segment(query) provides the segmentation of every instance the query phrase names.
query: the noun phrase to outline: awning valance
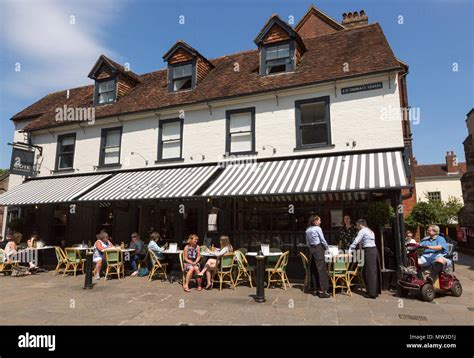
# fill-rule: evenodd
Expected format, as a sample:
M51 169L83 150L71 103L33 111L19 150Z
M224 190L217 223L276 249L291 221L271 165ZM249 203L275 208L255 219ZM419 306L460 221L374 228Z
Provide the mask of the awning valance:
M402 154L399 150L373 153L359 153L311 158L280 160L261 162L229 165L217 179L202 195L207 196L236 196L259 195L302 194L309 193L342 192L346 191L400 188L407 186L406 175L403 163Z
M195 195L198 190L220 167L213 165L211 166L201 166L152 170L131 172L125 172L117 174L82 197L78 201L101 201L124 200L152 199L189 197Z
M95 175L62 177L43 179L36 179L28 181L13 188L0 196L0 205L10 206L43 204L72 202L88 190L110 177L110 174L99 174Z

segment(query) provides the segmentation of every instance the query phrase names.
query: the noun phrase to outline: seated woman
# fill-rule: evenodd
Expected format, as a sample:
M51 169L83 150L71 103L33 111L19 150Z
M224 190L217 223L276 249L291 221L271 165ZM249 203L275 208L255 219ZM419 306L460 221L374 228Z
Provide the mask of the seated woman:
M8 242L5 248L5 254L7 259L10 260L15 260L16 257L19 252L18 251L17 245L21 242L23 235L20 233L15 233L12 237L12 235L7 236ZM29 267L28 268L28 272L27 270L26 274L30 274L34 273L37 268L35 264L32 262L28 262Z
M199 273L200 267L199 263L201 259L200 251L200 247L198 245L198 239L199 241L198 235L192 234L188 237L187 244L184 249L184 270L187 272L185 281L183 284L183 288L185 292L190 292L189 286L189 282L194 273ZM202 284L202 278L197 278L198 286L197 290L200 291L202 290L201 282Z
M197 274L202 277L206 272L207 284L205 288L207 290L211 288L212 286L211 276L210 271L214 271L216 269L218 260L217 258L209 258L206 263L205 268ZM228 236L220 236L220 246L221 250L216 254L217 257L222 256L228 253L233 253L233 248L231 244L230 245L230 240Z
M419 257L419 265L423 268L430 268L430 274L427 278L428 282L434 283L443 269L447 266L448 260L444 256L448 254L448 246L446 241L443 237L439 235L440 231L439 227L436 225L430 225L427 230L428 236L424 238L420 241L420 246L425 247L424 253Z
M96 265L96 270L95 279L100 279L100 274L104 257L104 251L105 249L113 247L113 245L110 240L108 233L103 229L98 236L98 240L94 243L93 261Z

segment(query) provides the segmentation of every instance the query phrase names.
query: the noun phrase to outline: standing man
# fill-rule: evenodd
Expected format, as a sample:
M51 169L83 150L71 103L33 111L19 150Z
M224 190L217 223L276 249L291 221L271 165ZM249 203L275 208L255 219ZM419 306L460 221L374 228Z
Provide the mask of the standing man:
M378 256L378 253L375 242L375 233L367 227L366 220L362 219L356 220L358 234L350 246L350 251L355 249L360 242L364 253L364 279L366 287L366 293L364 297L374 299L381 293L381 275Z
M327 250L328 246L322 230L320 226L321 222L321 217L314 215L312 215L309 220L307 229L305 233L306 235L306 240L310 250L310 268L312 280L313 295L317 295L321 298L329 298L328 289L329 288L327 268L325 258L325 251Z

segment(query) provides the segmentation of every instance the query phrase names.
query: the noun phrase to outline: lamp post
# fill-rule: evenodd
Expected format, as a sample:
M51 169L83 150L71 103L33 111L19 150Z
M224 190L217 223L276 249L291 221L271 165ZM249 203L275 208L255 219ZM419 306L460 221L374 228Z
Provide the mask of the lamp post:
M85 277L85 281L83 289L91 289L93 288L92 277L92 263L93 253L91 252L87 252L86 255L86 260L85 264L86 268Z
M261 251L257 254L256 259L256 269L257 273L256 278L256 295L254 298L255 302L260 303L266 302L265 298L264 287L264 270L265 266L264 263L265 257Z

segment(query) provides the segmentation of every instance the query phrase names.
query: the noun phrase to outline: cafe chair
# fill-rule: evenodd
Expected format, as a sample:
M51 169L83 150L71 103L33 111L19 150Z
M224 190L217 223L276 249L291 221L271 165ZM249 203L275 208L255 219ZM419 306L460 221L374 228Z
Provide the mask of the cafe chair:
M234 252L237 263L237 272L236 277L234 282L236 287L240 282L248 281L252 289L253 287L253 281L255 274L255 268L249 265L244 253L240 249Z
M148 253L149 256L152 264L153 265L150 271L148 278L149 282L151 282L154 275L158 274L159 275L163 275L166 281L167 277L166 270L166 268L168 264L166 263L161 263L157 256L156 255L153 251L149 250Z
M218 270L216 274L218 278L220 287L219 290L222 291L222 287L223 283L229 283L234 290L235 288L235 284L233 276L234 260L234 253L229 253L220 257L218 264ZM213 283L216 282L213 278Z
M289 288L291 285L287 276L286 272L287 264L288 266L289 251L286 252L279 256L277 261L274 267L266 268L267 276L267 289L273 283L281 284L286 291L286 285L287 283Z
M276 263L277 263L280 256L267 256L266 259L267 267L270 268L274 267ZM282 252L281 249L277 248L270 248L269 251L271 253L280 253Z
M335 297L337 287L342 289L341 290L345 289L347 294L348 294L352 297L348 276L348 262L347 255L335 255L334 257L333 255L329 264L329 269L328 273L332 286L333 293L333 297Z
M239 248L238 251L239 251L244 255L246 255L248 251L248 249L246 248Z
M55 246L55 252L57 260L57 265L55 269L55 274L58 275L61 268L66 268L68 261L67 255L66 254L62 248L58 246Z
M64 270L63 277L67 274L73 272L75 277L76 275L78 270L81 270L83 274L84 272L84 265L85 261L86 260L82 259L80 251L74 248L70 247L71 248L65 248L66 261L66 265Z
M301 258L305 272L304 284L303 288L303 292L308 292L310 289L310 282L311 278L310 269L310 264L309 260L306 255L302 252L299 252L299 255Z
M348 278L347 276L349 286L351 287L356 285L360 287L365 288L365 284L363 279L362 270L362 266L359 265L359 262L353 262L349 264L349 265L347 273Z
M19 264L15 261L8 259L3 249L0 249L0 273L3 273L4 275L11 274L14 268Z
M124 277L124 266L123 262L122 251L118 249L109 249L105 250L104 249L106 265L105 281L109 275L116 275L119 280L120 276Z

